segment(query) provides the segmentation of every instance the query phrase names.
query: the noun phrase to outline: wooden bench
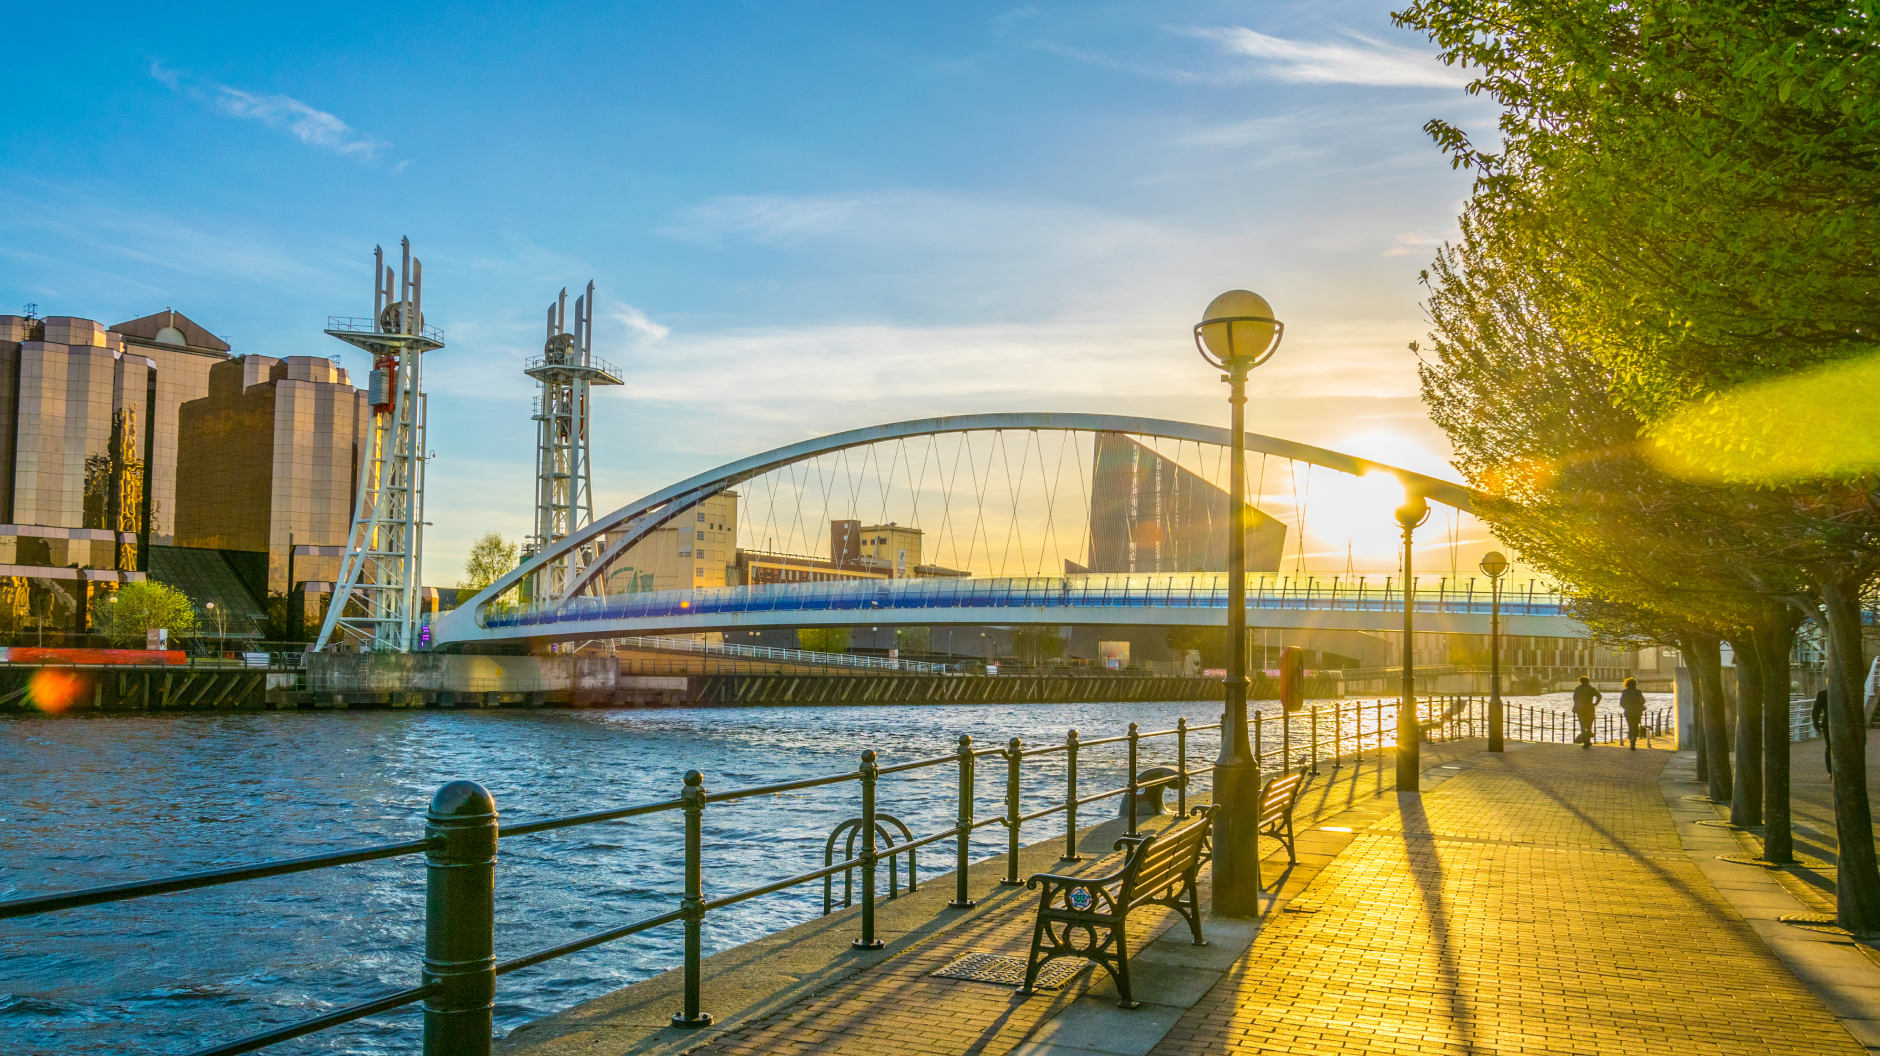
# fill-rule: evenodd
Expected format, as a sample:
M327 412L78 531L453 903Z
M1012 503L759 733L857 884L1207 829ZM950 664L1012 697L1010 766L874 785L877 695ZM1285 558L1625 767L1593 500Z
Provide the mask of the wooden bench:
M1032 875L1027 887L1043 889L1033 935L1025 982L1019 993L1032 994L1039 970L1056 957L1079 956L1101 963L1117 983L1121 1008L1134 1009L1141 1005L1132 998L1128 969L1129 952L1124 924L1132 911L1146 905L1165 906L1181 914L1191 929L1193 946L1207 946L1201 931L1195 881L1210 830L1212 806L1192 808L1192 818L1155 834L1117 839L1115 849L1129 851L1121 868L1107 877L1078 877L1044 873Z
M1289 864L1297 864L1293 819L1294 809L1308 781L1306 770L1302 770L1283 772L1268 780L1261 789L1258 830L1259 835L1279 840L1287 850ZM1263 882L1260 890L1266 890Z

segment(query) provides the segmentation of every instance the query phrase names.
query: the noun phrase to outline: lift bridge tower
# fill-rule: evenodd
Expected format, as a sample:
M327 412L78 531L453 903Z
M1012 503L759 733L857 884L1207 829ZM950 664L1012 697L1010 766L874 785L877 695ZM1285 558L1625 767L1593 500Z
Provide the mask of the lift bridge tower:
M426 410L420 370L422 353L443 348L443 332L424 323L422 309L422 267L404 238L402 269L396 273L385 263L382 248L375 247L373 316L368 319L332 317L326 333L365 351L373 359L368 390L372 413L366 450L363 454L348 546L316 646L322 650L331 642L350 639L364 649L407 652L418 644L419 597L422 548Z
M591 387L623 384L614 366L592 355L595 286L592 280L574 306L574 329L567 330L567 289L548 308L544 354L525 363L525 373L541 385L534 416L538 429L535 532L525 547L525 555L539 552L593 519L590 443ZM589 552L567 556L544 569L534 588L550 597L562 596L571 572L593 558Z

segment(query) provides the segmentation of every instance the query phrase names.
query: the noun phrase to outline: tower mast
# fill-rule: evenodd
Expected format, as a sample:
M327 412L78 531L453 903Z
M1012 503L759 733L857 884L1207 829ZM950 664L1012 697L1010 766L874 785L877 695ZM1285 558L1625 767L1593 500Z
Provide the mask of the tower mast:
M401 240L402 266L397 274L385 263L382 248L375 247L373 316L369 319L331 317L325 333L360 348L373 358L368 391L372 411L347 549L316 646L318 650L337 640L351 640L369 650L405 652L417 644L422 547L426 404L421 387L421 354L444 347L443 332L422 322L422 263L412 256L408 238Z
M538 426L535 533L528 542L527 553L537 553L593 520L590 444L591 387L623 384L614 366L593 356L595 285L591 280L584 294L576 299L573 331L567 329L567 289L548 308L544 355L527 361L524 372L540 384L534 418ZM544 597L557 598L564 594L571 572L592 556L586 553L564 557L543 570L533 585Z

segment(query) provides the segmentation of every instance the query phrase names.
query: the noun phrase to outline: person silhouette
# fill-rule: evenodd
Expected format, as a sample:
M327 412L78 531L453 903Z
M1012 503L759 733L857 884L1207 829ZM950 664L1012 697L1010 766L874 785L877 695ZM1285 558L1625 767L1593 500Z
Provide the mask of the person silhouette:
M1824 766L1831 775L1833 769L1832 752L1828 741L1829 727L1828 711L1829 699L1828 689L1821 689L1816 695L1811 714L1811 723L1818 734L1824 741Z
M1590 684L1590 677L1580 675L1577 686L1573 689L1573 710L1582 732L1574 739L1586 749L1590 749L1594 738L1593 727L1597 704L1603 699L1603 694Z
M1620 697L1620 702L1627 724L1631 750L1636 750L1638 740L1640 736L1645 707L1644 693L1638 688L1636 678L1626 678ZM1649 735L1647 736L1648 748L1650 745Z

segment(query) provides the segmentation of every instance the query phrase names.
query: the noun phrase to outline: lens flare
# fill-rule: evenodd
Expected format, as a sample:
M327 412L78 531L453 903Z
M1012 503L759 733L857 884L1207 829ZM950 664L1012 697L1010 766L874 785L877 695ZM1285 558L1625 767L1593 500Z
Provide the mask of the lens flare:
M61 714L76 703L85 687L84 681L77 673L46 667L31 677L28 683L27 699L31 706L46 714Z

